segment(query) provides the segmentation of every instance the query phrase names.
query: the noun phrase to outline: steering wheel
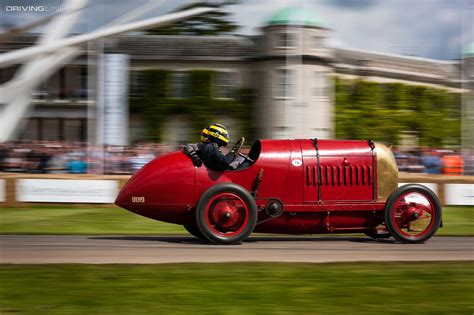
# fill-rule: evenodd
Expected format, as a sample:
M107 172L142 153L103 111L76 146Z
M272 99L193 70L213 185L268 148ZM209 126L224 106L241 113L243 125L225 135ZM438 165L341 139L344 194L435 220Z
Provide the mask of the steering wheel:
M254 161L252 159L240 152L245 142L245 138L243 137L241 137L234 145L231 150L236 156L240 156L253 163Z
M245 138L243 137L241 137L234 145L231 150L231 152L234 152L235 156L240 155L240 152L245 142Z

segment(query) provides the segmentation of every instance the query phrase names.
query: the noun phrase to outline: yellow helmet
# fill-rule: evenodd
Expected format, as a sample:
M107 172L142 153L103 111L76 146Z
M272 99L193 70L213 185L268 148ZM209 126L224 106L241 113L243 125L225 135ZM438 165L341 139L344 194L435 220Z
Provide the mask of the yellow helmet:
M220 146L225 146L228 144L229 140L229 136L226 127L220 124L215 123L210 125L202 130L201 135L201 141L205 141L208 140L212 142L216 143Z

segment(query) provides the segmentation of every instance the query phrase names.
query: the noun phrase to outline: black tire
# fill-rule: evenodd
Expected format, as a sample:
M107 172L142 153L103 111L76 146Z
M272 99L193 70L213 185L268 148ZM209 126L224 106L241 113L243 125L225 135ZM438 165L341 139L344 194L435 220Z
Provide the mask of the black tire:
M198 225L184 225L184 227L191 235L196 237L202 240L206 240L206 239L203 235L199 230L197 226Z
M391 194L386 203L385 208L385 220L388 232L397 240L404 243L418 243L426 241L434 235L438 229L441 223L442 215L441 205L439 200L433 191L426 187L418 184L408 184L400 187ZM402 232L397 223L393 219L394 213L397 209L395 205L398 199L409 193L417 193L427 199L430 203L433 213L429 226L425 229L421 235L409 235Z
M387 231L380 231L380 230L376 228L372 228L364 231L364 234L374 239L386 239L391 237L392 235Z
M251 233L254 229L257 221L257 208L254 199L246 189L239 185L231 183L220 183L208 189L201 197L197 205L196 214L196 218L197 226L202 235L209 241L216 244L237 244L245 240ZM237 218L238 222L243 221L237 230L228 235L226 231L220 231L217 225L213 225L209 216L215 215L216 207L219 203L219 198L223 198L220 202L225 203L226 199L225 196L231 196L236 198L240 203L242 207L235 211L233 215ZM222 220L230 219L230 215ZM242 214L242 208L244 213Z

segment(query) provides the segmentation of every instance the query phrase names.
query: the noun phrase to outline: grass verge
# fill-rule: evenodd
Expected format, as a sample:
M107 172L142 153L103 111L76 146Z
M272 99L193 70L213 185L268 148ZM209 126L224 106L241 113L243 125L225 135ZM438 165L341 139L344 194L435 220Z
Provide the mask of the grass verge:
M187 233L181 225L170 224L146 218L117 207L103 208L84 208L61 206L33 206L26 208L0 208L0 234L182 234Z
M168 224L142 217L119 208L83 208L59 206L33 206L26 208L0 208L0 234L188 234L181 225ZM436 235L455 236L474 236L474 207L444 207L443 212L443 221L444 227L439 230Z
M474 262L415 262L409 263L320 264L248 263L148 265L0 265L0 314L9 314L202 314L472 314L474 310Z

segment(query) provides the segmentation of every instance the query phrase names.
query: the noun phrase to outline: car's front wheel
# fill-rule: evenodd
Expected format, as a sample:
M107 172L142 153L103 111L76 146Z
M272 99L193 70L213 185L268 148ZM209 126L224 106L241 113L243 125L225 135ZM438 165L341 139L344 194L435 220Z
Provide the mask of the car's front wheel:
M230 183L222 183L209 188L201 197L197 205L196 214L196 220L198 229L206 239L213 243L220 244L236 244L241 242L249 236L255 227L257 220L257 208L254 199L246 189L236 184Z
M400 187L390 195L385 206L385 220L388 232L397 240L406 243L416 243L425 241L435 234L441 223L441 205L439 200L435 194L431 190L424 186L416 184L408 184Z

